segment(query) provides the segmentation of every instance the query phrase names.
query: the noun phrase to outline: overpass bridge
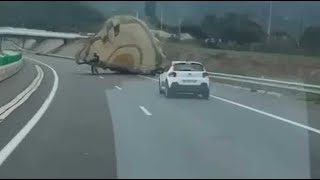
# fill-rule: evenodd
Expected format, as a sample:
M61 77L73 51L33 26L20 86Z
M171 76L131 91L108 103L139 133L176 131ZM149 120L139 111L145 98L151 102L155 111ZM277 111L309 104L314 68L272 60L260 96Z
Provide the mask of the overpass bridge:
M56 32L43 30L33 29L20 28L10 27L0 27L0 51L2 51L2 41L6 38L19 38L21 39L23 43L22 44L24 48L25 41L27 38L31 38L37 40L41 40L50 38L51 39L63 39L65 44L67 40L81 39L85 39L90 37L90 35L82 35L79 33L74 33Z

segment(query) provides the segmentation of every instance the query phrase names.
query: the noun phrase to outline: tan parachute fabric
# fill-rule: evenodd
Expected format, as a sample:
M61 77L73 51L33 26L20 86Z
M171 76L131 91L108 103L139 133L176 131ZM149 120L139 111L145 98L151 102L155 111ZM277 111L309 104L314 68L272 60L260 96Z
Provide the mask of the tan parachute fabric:
M103 68L109 68L112 70L116 70L134 72L149 73L158 68L162 65L166 58L161 49L159 40L154 37L145 23L137 18L130 16L114 16L106 21L100 31L86 44L84 48L80 50L76 57L79 64L89 61L95 52L100 56L101 63L98 65Z

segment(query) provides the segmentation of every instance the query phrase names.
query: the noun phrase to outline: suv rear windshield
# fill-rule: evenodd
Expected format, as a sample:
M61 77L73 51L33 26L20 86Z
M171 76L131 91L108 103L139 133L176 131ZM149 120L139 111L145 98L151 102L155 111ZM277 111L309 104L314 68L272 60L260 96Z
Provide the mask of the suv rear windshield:
M173 69L175 71L202 71L204 70L202 65L201 64L193 63L188 64L186 63L176 63L178 64L174 64Z

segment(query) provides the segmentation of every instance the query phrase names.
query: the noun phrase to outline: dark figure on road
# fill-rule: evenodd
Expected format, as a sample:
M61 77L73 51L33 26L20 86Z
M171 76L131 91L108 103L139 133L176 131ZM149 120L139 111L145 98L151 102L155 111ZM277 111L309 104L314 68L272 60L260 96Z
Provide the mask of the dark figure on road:
M97 71L97 66L100 60L99 56L95 53L94 52L93 59L91 61L91 70L92 74L99 74L98 69Z

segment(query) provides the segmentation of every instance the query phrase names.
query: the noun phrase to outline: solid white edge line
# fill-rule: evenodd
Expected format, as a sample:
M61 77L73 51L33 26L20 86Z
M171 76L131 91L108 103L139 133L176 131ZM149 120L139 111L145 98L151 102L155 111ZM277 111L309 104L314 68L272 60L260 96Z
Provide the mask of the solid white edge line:
M35 78L27 88L25 89L20 93L13 99L8 103L4 105L1 107L0 108L0 114L4 113L6 110L15 104L21 99L30 91L31 91L36 84L40 78L41 77L40 70L36 67L37 72L37 76Z
M118 90L122 90L123 89L118 86L115 86Z
M141 106L138 107L148 116L151 116L152 115L145 107Z
M52 89L49 95L38 111L36 113L26 125L16 134L14 138L10 140L10 141L0 152L0 167L10 155L28 134L37 123L43 115L50 105L56 93L58 88L59 78L56 72L53 68L46 64L31 58L27 57L27 59L34 61L43 65L49 68L53 73L54 77L54 81Z
M9 108L4 111L5 112L0 115L0 122L10 115L13 111L29 99L29 98L38 88L40 86L44 76L43 70L37 65L36 66L37 70L39 70L40 78L30 91L25 94L25 96L24 96L16 103Z
M266 116L271 117L278 120L285 122L298 127L308 130L315 133L320 134L320 130L295 122L292 121L282 117L269 113L253 108L242 104L225 99L217 96L211 95L209 96L211 97L225 102L244 108L253 111L257 113L262 114ZM139 75L142 77L156 81L158 81L159 80L155 79Z
M266 116L271 117L278 120L285 122L298 127L311 131L315 133L320 134L320 130L295 122L292 121L282 117L269 113L253 108L245 105L228 100L217 96L211 95L209 96L211 97L225 102L244 108L253 111L257 113L262 114Z

